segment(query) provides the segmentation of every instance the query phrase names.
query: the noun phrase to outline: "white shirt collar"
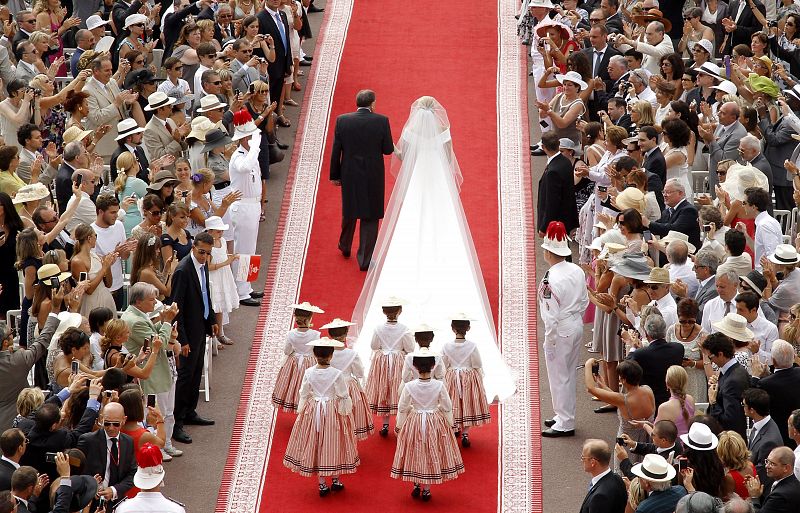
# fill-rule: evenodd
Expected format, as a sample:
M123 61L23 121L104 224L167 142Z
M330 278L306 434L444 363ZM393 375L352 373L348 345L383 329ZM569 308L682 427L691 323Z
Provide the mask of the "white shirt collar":
M0 460L2 460L8 462L17 469L20 467L20 464L4 456L0 456Z
M591 485L594 486L607 474L611 472L611 468L607 468L605 471L595 476L591 479Z
M727 363L720 368L720 374L724 374L738 361L734 358L731 358ZM723 303L724 305L724 300Z
M556 152L555 154L547 158L546 165L549 165L552 160L558 155L560 154L560 152Z
M606 44L603 48L598 50L599 49L593 49L594 52L601 53L605 53L608 49L608 45Z
M28 506L28 500L22 498L18 496L12 494L12 496L14 499L19 501L23 503L26 507L27 510Z
M756 432L760 432L763 427L771 420L771 416L767 415L762 419L756 422L754 422L753 427L756 431Z
M710 280L714 280L715 279L715 275L712 275L704 280L700 281L700 287L702 287L706 285Z
M277 14L278 16L278 11L273 10L268 7L265 6L266 11L270 13L270 16L274 18Z

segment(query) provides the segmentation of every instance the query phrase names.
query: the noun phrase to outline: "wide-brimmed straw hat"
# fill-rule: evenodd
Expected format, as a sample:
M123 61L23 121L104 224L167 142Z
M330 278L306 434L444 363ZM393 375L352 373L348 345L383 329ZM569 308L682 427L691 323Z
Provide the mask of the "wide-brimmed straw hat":
M334 318L333 320L323 326L319 329L329 329L347 327L355 325L355 323L338 318Z
M756 293L760 296L763 296L763 290L767 287L767 282L761 273L757 270L751 270L747 275L739 277L739 280L743 282L749 286Z
M390 307L398 307L407 304L407 301L402 298L393 295L385 298L380 302L380 306L389 308Z
M540 37L545 37L547 29L553 27L558 28L561 32L562 39L565 41L569 40L573 38L573 33L570 27L546 17L543 21L536 25L536 34Z
M587 90L588 84L584 81L579 73L574 71L569 71L564 74L557 74L555 77L559 83L563 85L564 82L567 81L574 83L579 87L580 91Z
M50 281L53 277L57 277L60 283L71 277L71 273L67 271L62 272L60 268L57 264L42 264L37 271L37 278L39 282L50 286Z
M779 244L776 248L775 252L767 257L770 262L781 265L790 265L800 262L800 254L799 256L796 249L793 245L787 244Z
M306 346L321 347L331 347L338 348L346 346L344 343L336 340L325 337L320 338L306 343Z
M40 200L49 196L49 190L44 184L37 182L23 186L18 189L12 201L15 204L36 201Z
M714 450L718 444L718 438L711 430L708 425L698 422L694 422L690 427L688 433L684 434L680 436L681 440L685 446L689 447L695 450L703 451Z
M685 242L691 254L696 253L696 246L689 242L689 237L687 234L674 230L670 230L666 236L659 240L665 244L668 244L672 242L679 241Z
M413 327L412 332L413 333L433 332L436 330L435 329L426 323L422 322Z
M637 211L642 215L644 215L646 206L645 194L636 187L627 187L616 196L614 202L619 210L625 210L629 208L635 209Z
M216 128L216 124L212 122L206 116L197 116L191 120L191 130L185 139L189 139L193 138L200 141L205 142L205 137L208 132Z
M663 456L656 454L647 454L642 462L633 466L631 470L634 475L649 481L658 483L671 481L676 476L676 470Z
M602 247L601 252L598 256L598 259L603 260L607 259L610 256L612 256L625 250L627 246L623 244L612 242L604 242Z
M225 224L222 219L218 216L211 216L206 219L205 224L205 230L216 230L225 231L229 229L229 225Z
M737 341L743 342L747 342L753 339L754 333L749 329L747 327L748 322L744 317L736 313L728 313L719 321L712 323L712 327L717 331Z
M649 279L651 268L646 257L642 254L624 254L609 268L612 272L623 277L642 281Z
M769 183L766 175L758 169L748 163L744 165L736 163L730 166L728 169L725 182L720 185L730 196L732 200L744 201L746 199L744 191L750 187L758 187L768 191Z
M668 269L661 267L655 267L650 270L650 273L648 279L642 281L647 284L653 284L668 285L672 283L670 278Z
M307 311L313 313L324 313L324 310L306 301L299 303L295 303L288 306L293 310L300 310Z
M144 110L149 112L154 111L162 107L168 106L176 103L176 98L168 96L167 94L161 91L158 91L151 94L147 99L148 105L144 107Z
M91 130L84 130L77 126L71 126L65 130L62 137L65 145L71 142L76 141L81 141L87 136L94 132Z
M117 130L118 134L115 140L119 141L130 135L146 131L144 127L140 127L137 123L133 118L127 118L117 123Z
M200 100L200 106L197 110L197 112L207 112L213 110L222 109L226 108L226 105L220 101L216 95L205 95Z
M664 17L663 12L655 7L639 13L632 13L631 17L636 24L643 26L653 21L660 21L664 26L665 32L664 36L668 37L666 32L670 32L672 28L672 24L670 20Z

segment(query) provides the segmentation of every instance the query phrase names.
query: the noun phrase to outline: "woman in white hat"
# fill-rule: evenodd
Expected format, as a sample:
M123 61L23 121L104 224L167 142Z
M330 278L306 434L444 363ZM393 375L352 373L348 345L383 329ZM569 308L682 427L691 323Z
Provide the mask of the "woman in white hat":
M311 321L314 313L324 313L323 310L307 302L291 305L296 327L289 331L285 337L284 349L285 359L278 374L272 397L272 403L286 412L296 412L298 408L300 384L306 370L313 366L316 361L309 343L320 338L320 332L312 329Z
M695 491L705 492L715 497L722 497L723 488L725 479L725 469L716 451L719 441L717 436L712 432L710 427L699 420L697 420L691 424L688 433L680 436L684 449L684 455L688 461L688 467L694 471L691 483Z
M373 417L369 409L369 404L361 383L365 376L363 364L357 352L347 346L347 336L349 329L354 323L337 318L327 324L323 325L320 329L327 329L329 338L343 343L342 347L336 347L330 365L340 370L347 380L348 390L353 406L353 427L357 441L365 440L375 431Z
M342 346L342 342L326 338L307 342L317 364L304 372L299 389L298 414L291 432L283 460L284 466L306 478L317 474L320 497L324 497L332 491L342 491L344 487L339 478L342 474L354 474L360 463L353 429L352 404L349 394L346 376L330 364L335 348ZM331 486L326 485L328 475L332 478Z
M556 79L563 85L563 92L556 95L549 103L537 102L540 119L548 119L554 132L558 134L558 138L569 138L577 144L581 144L582 136L576 125L577 121L586 111L586 107L578 94L589 87L577 71L569 71L563 75L556 75Z
M415 341L419 348L429 348L434 338L434 328L422 323L412 329ZM402 376L403 383L406 383L419 377L419 373L413 365L413 358L411 352L405 357ZM445 371L441 355L436 355L434 367L432 371L432 377L437 380L444 381Z
M724 219L725 225L735 228L740 222L744 225L748 238L755 239L755 219L757 212L752 212L744 206L746 199L744 192L748 187L758 187L768 190L768 180L764 174L750 164L743 165L733 162L726 168L718 168L718 173L724 173L725 180L715 188ZM754 254L752 249L748 245L746 252L753 258Z
M148 17L142 14L136 13L125 17L124 30L125 37L118 45L118 60L125 59L127 54L133 50L139 50L145 57L147 62L152 61L152 51L156 42L152 41L145 43L147 25L150 21Z
M227 248L227 242L222 233L230 227L217 216L213 216L206 219L205 227L215 241L211 251L211 263L208 264L211 287L211 293L212 305L217 318L217 324L221 327L217 338L220 343L226 345L233 345L233 341L224 335L224 325L229 323L228 315L239 306L239 297L231 268L231 264L239 258L239 254L229 254Z
M390 474L392 478L414 483L412 498L420 498L426 502L431 499L430 484L437 484L456 479L464 470L464 464L455 439L452 435L451 427L453 423L452 404L445 385L440 381L430 377L435 364L435 354L424 347L412 354L412 361L419 374L419 378L402 385L397 420L398 439Z

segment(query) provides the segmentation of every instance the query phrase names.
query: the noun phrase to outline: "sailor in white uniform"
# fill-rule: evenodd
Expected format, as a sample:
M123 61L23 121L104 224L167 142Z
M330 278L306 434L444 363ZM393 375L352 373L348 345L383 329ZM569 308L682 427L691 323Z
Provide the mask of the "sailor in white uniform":
M141 490L136 496L130 499L125 499L116 506L113 513L185 513L185 507L180 503L162 495L161 490L165 474L162 464L162 454L160 448L150 443L145 443L137 452L136 456L138 465L134 478L134 485Z
M571 254L565 228L562 222L553 221L548 226L542 247L544 251L544 259L550 266L538 289L539 310L545 327L544 352L553 408L555 416L543 422L548 429L542 431L542 436L548 437L574 436L576 403L576 373L583 331L582 317L588 305L588 292L584 273L579 266L565 260Z
M232 204L230 209L235 253L246 255L255 255L261 209L262 185L260 167L258 160L261 134L247 111L243 109L234 115L235 130L232 140L239 141L239 146L230 158L229 174L232 189L240 191L242 195L240 200ZM261 294L254 294L250 282L244 281L236 281L237 289L240 301L252 301ZM238 260L235 265L239 265Z

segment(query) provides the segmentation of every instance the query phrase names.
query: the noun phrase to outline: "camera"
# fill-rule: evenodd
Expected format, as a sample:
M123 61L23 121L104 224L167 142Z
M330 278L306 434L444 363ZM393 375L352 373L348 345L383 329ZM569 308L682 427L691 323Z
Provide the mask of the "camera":
M154 394L148 394L147 397L146 401L147 407L150 407L155 408L156 406L156 395Z
M622 437L616 437L616 443L619 445L624 447L625 445L624 438Z
M767 26L770 28L777 27L778 25L778 20L769 20Z
M712 225L710 224L704 224L703 227L703 231L706 232L710 232L712 227Z
M600 365L599 361L595 361L592 366L592 374L595 375L599 375Z
M609 187L605 186L599 185L598 187L598 191L603 193L607 192L608 188Z
M538 47L543 48L545 47L545 40L541 39L539 39L537 45Z
M56 461L56 457L57 453L55 452L46 452L45 455L45 462L50 463L55 463Z
M58 289L60 286L59 278L54 276L50 278L50 284L51 288L56 289Z
M71 363L71 373L74 375L78 374L79 370L79 364L78 360L73 360Z

